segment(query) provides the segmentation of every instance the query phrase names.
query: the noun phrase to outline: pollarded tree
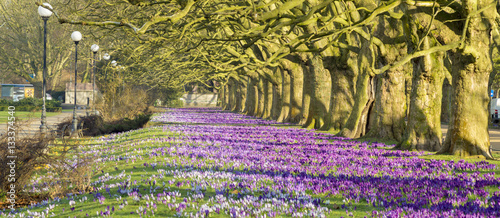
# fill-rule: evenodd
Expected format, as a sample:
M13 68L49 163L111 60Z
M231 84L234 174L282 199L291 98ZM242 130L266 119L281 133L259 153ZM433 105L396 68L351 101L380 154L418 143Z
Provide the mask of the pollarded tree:
M452 116L449 127L448 133L440 153L448 153L463 157L473 155L480 155L489 158L493 158L491 154L488 130L488 104L489 100L488 91L488 82L489 76L492 71L492 63L490 53L492 46L492 31L498 30L495 19L499 16L496 6L497 2L493 0L487 0L483 1L475 0L465 0L458 4L453 4L456 11L449 20L460 17L467 19L460 21L464 26L458 26L459 29L452 29L454 34L462 36L459 47L451 51L449 55L452 61L451 73L453 78L452 85Z

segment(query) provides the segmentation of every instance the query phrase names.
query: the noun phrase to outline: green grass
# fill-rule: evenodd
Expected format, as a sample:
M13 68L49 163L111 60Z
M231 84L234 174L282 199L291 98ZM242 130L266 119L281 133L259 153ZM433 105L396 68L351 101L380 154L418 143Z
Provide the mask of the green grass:
M14 116L16 117L16 121L22 120L26 120L31 118L35 118L37 119L41 117L41 112L33 112L21 111L17 111ZM8 111L0 111L0 123L5 123L9 121L8 118L8 117L12 117L11 116ZM47 117L54 116L62 113L58 112L47 112L46 115Z
M129 176L132 171L130 182L137 180L141 190L144 193L143 189L149 189L150 186L140 181L148 178L154 175L158 175L157 169L173 170L170 168L162 167L158 167L154 170L150 167L144 167L143 163L162 162L166 158L180 160L186 160L190 158L183 158L176 156L174 152L168 156L162 157L151 157L146 153L152 149L161 147L166 145L158 142L148 142L135 147L129 145L142 142L141 141L158 137L177 137L177 134L169 132L163 132L161 128L147 128L134 131L106 145L109 148L113 147L113 149L105 151L101 155L117 157L131 152L139 157L135 162L123 160L108 162L99 162L94 165L95 172L92 177L92 181L96 181L100 177L108 173L112 176L118 175L124 170ZM135 203L132 198L122 194L122 199L127 199L128 203L124 210L119 210L119 206L122 201L116 201L115 196L111 197L103 190L101 191L107 199L102 204L97 201L93 201L94 197L91 194L79 195L76 200L75 210L71 211L67 198L63 198L58 204L52 212L58 217L86 217L86 213L91 217L96 217L96 212L104 211L107 206L115 207L115 212L111 214L111 217L139 217L135 212L140 206L146 207L143 199L140 203ZM320 197L326 200L330 200L330 204L322 205L329 208L333 211L328 217L347 217L346 210L339 207L344 203L342 198L338 196L314 195L310 192L306 192L314 197ZM366 203L366 201L361 201L357 203L353 202L348 211L353 213L353 217L362 217L367 216L372 211L380 209ZM190 184L178 186L166 184L170 191L179 191L183 196L175 199L177 203L181 202L186 194L191 188ZM161 217L173 217L176 211L167 207L160 203L154 216ZM447 155L428 155L419 157L424 159L451 160L457 161L461 158ZM209 198L215 195L215 189L207 188L204 199L199 200L199 205L207 203ZM81 141L84 146L83 150L91 150L89 146L100 143L94 141L93 138L88 138ZM170 175L167 175L161 179L158 179L160 187L163 181L168 181L174 178ZM106 185L114 184L118 181L123 181L124 179L105 181ZM88 199L84 204L77 201L85 195ZM359 141L373 141L384 142L384 141L373 139L360 139ZM481 161L482 159L469 158L465 161ZM116 194L118 188L111 188L112 195ZM29 211L36 211L40 212L44 208L35 208ZM494 187L487 191L491 192L498 191L498 188ZM500 152L494 152L495 158L500 158ZM221 215L213 215L213 212L210 217L228 217ZM491 163L500 165L500 161L488 161ZM145 152L136 152L138 148L142 148ZM495 171L496 176L500 175L500 171ZM287 128L297 128L294 126L284 126ZM194 210L188 207L187 211L189 212ZM392 144L395 142L386 141L386 143ZM352 209L356 206L356 210ZM133 210L134 214L130 214ZM148 212L148 216L152 215ZM99 149L106 149L102 147Z

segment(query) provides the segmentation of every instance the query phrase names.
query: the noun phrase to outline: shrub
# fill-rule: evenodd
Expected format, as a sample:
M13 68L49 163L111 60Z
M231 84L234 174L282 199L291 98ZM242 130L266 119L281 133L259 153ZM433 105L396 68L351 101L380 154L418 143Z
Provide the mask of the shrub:
M27 98L25 98L15 102L12 100L4 99L0 99L0 107L9 106L23 107L36 108L41 108L43 104L43 99ZM61 102L57 100L46 100L46 108L54 108L61 107Z
M49 112L62 112L62 107L46 107L46 111Z
M14 102L14 106L31 106L33 107L42 106L43 102L43 100L41 99L29 98L25 98L18 101L19 102Z
M120 120L116 120L112 122L105 122L101 116L92 115L90 116L80 117L80 121L83 121L83 134L86 136L95 136L107 134L127 131L141 128L145 126L151 118L152 114L148 112L144 113L137 114L133 119L125 118ZM58 130L61 132L65 125L71 126L72 122L72 118L68 118L62 122L58 124Z
M107 90L108 92L104 94L102 99L98 100L96 103L96 108L102 116L104 121L109 122L120 120L126 118L133 119L135 116L148 110L149 106L147 90L146 92L144 89L131 87L126 87L120 90L113 89Z
M37 107L33 106L16 106L16 111L25 111L34 112L38 112L42 110L42 107L40 106ZM46 111L49 112L62 112L62 107L46 107ZM8 107L10 106L0 106L0 111L8 111Z
M80 191L86 191L90 186L91 172L92 160L82 156L77 152L72 152L77 150L79 144L74 141L56 141L54 137L48 135L45 137L38 135L31 137L16 137L14 154L11 154L8 146L9 136L6 134L0 137L0 164L4 170L0 171L0 195L7 199L7 194L11 189L11 185L15 185L16 202L20 202L39 201L56 196L61 196L69 192ZM42 177L40 183L49 185L48 191L41 193L34 193L29 189L22 188L28 185L35 173L51 174L51 177ZM26 124L22 122L17 122L15 135L21 132L20 128ZM12 166L12 170L6 170L6 166ZM15 165L9 164L11 160L15 160ZM9 158L8 155L15 155L15 158ZM8 180L8 178L15 178L15 180ZM9 206L5 204L1 206Z
M46 107L49 108L47 107L56 108L61 107L61 103L62 104L60 101L56 100L46 100Z

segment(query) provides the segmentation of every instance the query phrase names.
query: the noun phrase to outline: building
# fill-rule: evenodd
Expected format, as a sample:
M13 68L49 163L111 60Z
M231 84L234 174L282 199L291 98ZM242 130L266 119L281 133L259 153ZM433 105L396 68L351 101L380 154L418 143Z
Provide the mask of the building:
M217 99L218 95L213 93L209 93L205 94L183 94L183 97L180 98L181 101L183 101L184 106L206 107L215 106L217 105Z
M25 98L34 98L34 86L31 84L1 84L1 98L3 99L7 99L11 100L18 101Z
M92 84L93 83L77 83L76 89L77 105L91 105L93 101ZM66 83L65 98L65 103L68 104L74 104L74 94L75 92L74 87L74 83ZM95 89L95 93L97 99L100 94L96 85Z

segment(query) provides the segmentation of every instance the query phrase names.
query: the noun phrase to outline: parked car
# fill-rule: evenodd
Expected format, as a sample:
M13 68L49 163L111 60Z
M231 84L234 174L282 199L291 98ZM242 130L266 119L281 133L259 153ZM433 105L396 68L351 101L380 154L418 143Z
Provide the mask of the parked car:
M500 105L500 98L493 98L490 103L490 113L492 120L493 123L499 123L500 119L499 117Z
M46 93L46 100L53 100L52 96L48 93Z

